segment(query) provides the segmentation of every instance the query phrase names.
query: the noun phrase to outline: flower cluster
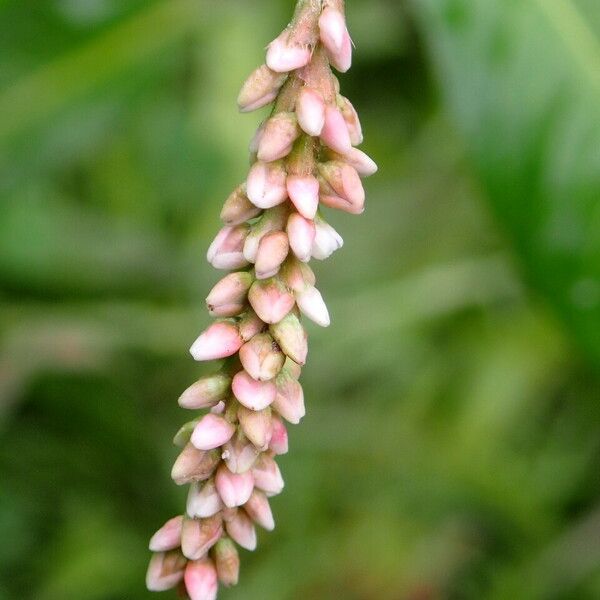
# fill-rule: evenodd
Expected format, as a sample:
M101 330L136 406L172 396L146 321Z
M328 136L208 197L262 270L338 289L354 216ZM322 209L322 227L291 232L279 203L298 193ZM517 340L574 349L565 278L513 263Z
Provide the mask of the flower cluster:
M329 325L329 314L308 263L312 257L323 261L342 245L342 239L319 213L319 204L359 215L364 209L365 194L360 178L376 172L375 162L355 147L362 142L361 125L351 102L339 94L339 84L330 67L344 73L351 67L352 45L346 26L343 0L299 0L292 23L267 47L266 63L253 72L242 88L237 102L244 113L275 103L270 116L258 129L250 145L252 165L246 181L228 197L220 215L225 225L211 245L206 256L214 268L232 271L217 283L207 297L208 312L217 319L197 339L189 350L196 361L224 360L220 370L195 382L181 396L178 403L185 409L205 411L180 429L173 441L182 448L171 473L176 484L190 484L185 514L169 520L149 541L153 556L147 574L147 587L156 592L178 586L193 600L216 599L218 582L228 586L238 582L239 562L237 546L253 551L257 543L255 524L272 531L274 522L268 498L281 492L285 484L274 457L288 452L286 423L297 424L305 414L303 391L298 379L307 356L307 335L301 321L302 314L322 326Z

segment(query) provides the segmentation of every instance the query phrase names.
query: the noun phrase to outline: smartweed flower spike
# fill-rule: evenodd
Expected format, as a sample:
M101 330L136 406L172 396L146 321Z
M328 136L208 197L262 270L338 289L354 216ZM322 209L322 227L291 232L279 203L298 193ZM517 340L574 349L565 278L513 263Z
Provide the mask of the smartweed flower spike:
M147 574L147 588L156 592L179 586L181 594L193 600L215 600L220 585L236 585L240 563L237 546L253 551L257 544L255 525L271 531L275 525L268 499L284 490L284 482L275 457L288 451L287 424L298 424L305 414L304 393L298 379L307 356L307 334L302 324L302 314L322 326L330 325L329 313L308 263L312 257L323 261L344 244L341 237L319 212L320 204L356 215L364 211L365 193L360 179L377 171L375 163L355 146L362 142L362 130L356 111L348 99L339 94L339 84L330 67L342 73L351 67L352 45L345 21L344 0L298 0L292 22L267 46L266 63L255 70L244 84L238 98L239 109L246 113L273 103L271 115L260 125L250 145L252 165L246 181L233 191L220 212L224 225L208 249L207 259L216 269L233 270L216 283L207 298L208 312L216 319L194 342L190 351L196 361L224 360L218 371L192 384L179 398L181 408L203 411L183 426L173 440L182 450L171 471L175 484L190 486L184 514L170 519L151 537L150 550L154 553Z

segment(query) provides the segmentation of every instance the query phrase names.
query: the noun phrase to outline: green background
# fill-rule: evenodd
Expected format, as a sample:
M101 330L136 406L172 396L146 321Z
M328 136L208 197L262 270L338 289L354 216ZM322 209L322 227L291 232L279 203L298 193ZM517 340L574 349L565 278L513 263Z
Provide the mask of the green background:
M284 494L272 500L278 528L261 536L256 553L242 552L241 585L220 595L223 599L275 600L600 599L600 4L593 0L348 0L348 17L356 48L353 70L341 78L343 92L353 100L363 118L366 151L379 162L380 172L366 182L369 209L360 217L327 213L347 244L329 260L314 267L334 321L327 331L309 325L311 352L303 375L308 415L291 433L291 451L279 460L287 482ZM239 87L291 14L292 0L0 0L0 598L14 600L132 600L155 597L143 589L149 535L183 506L185 491L173 485L168 474L176 452L169 439L189 415L177 407L177 395L209 367L193 363L186 349L208 321L203 299L218 277L203 258L217 227L220 204L247 173L247 144L262 114L239 115L234 104Z

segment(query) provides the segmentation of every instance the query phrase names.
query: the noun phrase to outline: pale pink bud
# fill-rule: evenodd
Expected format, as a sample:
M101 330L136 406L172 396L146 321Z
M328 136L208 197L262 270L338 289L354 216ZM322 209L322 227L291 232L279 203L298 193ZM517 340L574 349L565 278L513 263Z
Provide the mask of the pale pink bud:
M180 406L187 409L198 409L209 408L215 405L220 401L227 397L231 382L231 377L224 373L219 373L203 377L186 389L180 397L178 401Z
M315 281L315 277L314 273L308 264L303 263L291 257L286 262L283 267L280 275L286 286L294 292L298 292L304 290L309 285L314 285Z
M252 378L261 381L267 381L273 379L280 371L283 366L285 360L285 356L276 342L269 333L262 333L257 335L242 346L239 352L239 357L243 367Z
M310 260L312 247L316 234L315 225L313 221L304 217L298 213L292 213L288 220L286 229L289 239L289 244L293 252L300 261L307 262Z
M166 522L152 537L149 543L149 549L153 552L164 552L178 548L181 542L181 534L183 518L180 514Z
M292 424L298 424L305 414L304 396L301 384L286 371L282 371L276 380L278 392L272 407L285 419Z
M257 541L256 530L251 520L243 510L236 510L234 514L231 518L227 519L225 525L227 533L238 545L247 550L252 551L256 549Z
M337 102L338 106L347 125L352 145L356 146L362 143L363 139L362 127L357 113L352 103L348 99L343 96L337 96Z
M237 272L229 274L219 281L212 289L206 299L207 307L211 316L218 317L232 317L240 314L244 310L248 291L253 281L252 275L248 272Z
M248 264L243 255L243 248L245 240L249 232L249 227L244 224L232 227L228 226L221 229L210 246L207 252L207 260L214 268L227 270L241 268Z
M224 401L220 401L219 403L210 409L210 412L215 415L220 415L224 414L226 407L226 405Z
M192 518L206 518L211 517L219 512L223 507L220 497L216 489L214 481L212 479L202 483L194 482L190 487L187 499L186 510L187 515Z
M324 144L333 150L343 155L351 151L352 147L350 136L345 120L340 111L334 106L327 106L325 113L325 123L320 136Z
M282 111L267 120L258 143L257 154L258 159L265 162L272 162L283 158L289 154L295 141L300 136L300 131L295 113Z
M258 381L253 378L245 371L240 371L234 376L232 384L232 389L235 396L241 404L252 410L257 411L264 409L274 401L277 391L274 383L270 381Z
M252 338L257 334L265 330L266 325L251 308L249 309L240 320L238 324L241 338L245 342Z
M273 416L272 421L272 433L269 445L269 449L277 455L282 455L287 453L289 448L288 441L288 436L287 429L281 420L277 417Z
M247 179L247 195L251 202L260 208L265 209L273 207L280 204L286 200L287 196L287 192L285 183L286 179L286 172L282 161L268 162L257 161L252 167L249 172Z
M244 245L244 256L250 262L254 263L258 253L260 242L264 236L271 232L283 230L288 217L288 208L284 205L280 205L265 211L261 218L253 225Z
M343 246L343 239L334 228L329 225L326 221L319 217L315 221L316 233L311 252L312 256L313 257L319 260L325 260L334 252Z
M299 124L303 131L311 136L319 136L324 126L325 118L325 104L322 96L318 91L308 87L304 87L299 93L296 105L296 112Z
M217 489L225 506L232 508L246 503L252 492L254 485L254 480L251 471L247 471L243 473L232 473L225 464L221 464L217 470L215 481Z
M192 434L191 439L192 444L200 450L210 450L221 446L231 439L236 428L224 418L214 414L210 413L202 417Z
M216 451L205 451L199 450L189 442L184 448L176 460L172 468L171 477L178 486L196 481L201 481L209 478L220 461L220 454Z
M220 218L226 225L231 226L239 225L259 215L262 210L250 202L245 193L246 186L245 183L237 187L230 195L225 202L221 211Z
M287 78L287 74L276 73L265 65L261 65L250 75L243 85L237 100L238 106L241 112L249 112L265 106L275 99L280 88Z
M287 193L290 199L300 214L307 219L313 219L317 211L319 200L319 182L312 174L306 175L289 175L287 178Z
M190 353L196 361L205 361L219 359L234 355L239 349L243 342L240 336L238 328L234 323L226 321L221 321L212 324L199 336L190 348Z
M248 471L253 465L258 455L258 452L254 445L242 434L239 434L224 446L222 457L230 471L234 473L242 473Z
M240 561L238 553L234 543L230 539L222 538L216 545L214 551L214 559L219 580L224 586L229 586L238 584Z
M269 44L266 56L266 62L269 68L276 72L282 73L291 71L306 66L310 60L311 56L311 50L308 46L299 44L290 38L290 30L286 29L274 40Z
M243 406L238 409L238 417L242 430L246 436L258 450L262 451L267 449L271 436L271 411L269 408L258 411L254 411Z
M306 289L295 294L297 304L302 313L317 324L323 327L330 326L330 319L327 307L320 292L313 286L308 286Z
M220 539L223 534L223 528L222 517L218 514L204 519L198 519L184 518L182 529L181 552L190 560L198 560Z
M167 552L154 554L151 559L148 568L146 576L146 586L149 591L153 592L166 591L175 587L181 582L184 576L184 571L187 561L178 549Z
M266 323L274 323L279 321L293 308L295 300L293 296L286 288L281 281L275 278L265 280L261 280L255 281L251 287L248 295L248 299L252 307L262 321Z
M265 494L259 490L255 489L252 493L246 504L244 505L244 509L251 519L260 526L269 531L273 530L275 526L273 515L267 498Z
M275 231L266 235L261 239L256 257L255 266L255 272L257 279L265 279L274 276L278 272L281 265L287 256L289 251L289 243L287 234L282 231Z
M354 148L342 158L357 171L360 176L367 177L376 173L378 169L377 165L367 154L356 148Z
M285 355L289 357L296 363L301 365L305 364L308 351L308 345L307 334L297 315L292 311L279 322L271 325L269 331Z
M363 186L359 176L355 169L345 162L337 161L329 161L329 162L318 164L319 172L323 180L321 187L321 201L332 208L338 208L352 214L359 214L364 211L365 194Z
M351 65L352 57L352 49L350 37L348 33L344 16L336 9L332 7L326 7L323 11L319 19L320 38L327 52L328 57L335 68L342 72L348 71Z
M281 493L284 487L284 482L279 468L274 459L266 454L262 454L255 464L252 470L255 486L265 492L266 496L272 496Z
M190 600L216 600L218 591L218 585L217 572L215 567L213 561L207 558L203 558L200 560L192 561L187 564L184 577L185 587Z

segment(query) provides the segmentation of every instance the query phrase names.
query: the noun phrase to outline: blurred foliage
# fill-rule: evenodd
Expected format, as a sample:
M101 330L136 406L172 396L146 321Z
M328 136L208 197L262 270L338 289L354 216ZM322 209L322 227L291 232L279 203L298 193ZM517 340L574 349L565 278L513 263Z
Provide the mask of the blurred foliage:
M357 47L354 70L341 78L344 91L358 106L366 132L365 149L380 162L380 174L368 181L369 208L361 218L328 215L347 240L344 249L316 270L335 322L326 332L311 327L311 359L303 375L309 412L302 425L291 431L291 453L281 459L287 490L273 502L278 529L260 537L260 550L243 554L241 585L221 597L252 600L317 599L377 600L462 598L582 600L600 598L600 392L600 78L600 6L593 0L349 0L349 21ZM173 486L168 475L176 452L167 441L186 417L174 402L182 389L207 368L192 363L185 349L208 321L202 299L217 276L202 258L217 226L222 199L245 176L247 144L260 116L235 113L236 90L290 14L291 0L0 0L0 395L0 600L130 600L153 597L143 588L148 536L182 506L184 491Z

